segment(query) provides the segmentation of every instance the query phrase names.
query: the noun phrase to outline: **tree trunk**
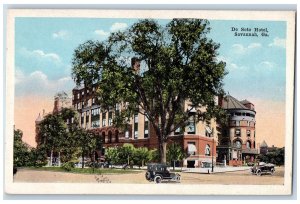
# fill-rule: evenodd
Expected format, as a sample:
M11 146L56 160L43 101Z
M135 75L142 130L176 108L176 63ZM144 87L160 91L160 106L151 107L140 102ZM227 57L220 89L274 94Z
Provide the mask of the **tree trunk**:
M53 150L51 150L50 157L50 165L52 168L53 161L52 163L53 157Z
M82 168L84 168L84 151L82 151Z
M60 167L61 166L61 162L60 157L61 159L60 154L60 150L58 153L58 166Z
M163 141L162 141L160 145L160 162L166 164L166 160L167 146L167 142Z

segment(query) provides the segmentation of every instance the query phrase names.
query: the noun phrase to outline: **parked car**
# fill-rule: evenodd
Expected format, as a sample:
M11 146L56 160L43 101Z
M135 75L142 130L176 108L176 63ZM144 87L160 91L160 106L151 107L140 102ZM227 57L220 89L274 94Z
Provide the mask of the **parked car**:
M93 163L95 162L90 162L88 166L90 167L101 168L109 168L109 166L108 162L97 162Z
M146 179L150 182L153 181L156 183L161 183L163 180L170 181L180 182L181 177L180 174L176 173L170 173L169 169L168 171L168 166L164 164L152 163L154 164L148 164L147 167L147 171L145 175Z
M261 162L257 165L255 165L250 169L252 174L257 174L255 175L261 176L263 174L271 174L273 175L275 171L275 165L270 163L267 163L267 164L263 162Z

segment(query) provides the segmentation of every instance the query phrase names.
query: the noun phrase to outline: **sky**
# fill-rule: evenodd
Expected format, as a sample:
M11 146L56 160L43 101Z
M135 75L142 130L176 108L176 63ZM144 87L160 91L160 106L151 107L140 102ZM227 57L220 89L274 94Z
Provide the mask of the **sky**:
M15 27L15 127L22 130L24 134L23 138L29 145L34 146L35 129L34 122L41 111L52 112L54 95L61 90L70 94L72 89L75 85L71 77L71 63L74 50L81 44L89 40L105 40L111 32L126 29L139 19L107 19L85 18L16 18ZM246 99L254 103L257 112L256 117L257 123L256 130L257 144L265 140L268 145L284 146L285 82L286 50L285 46L286 34L286 23L278 21L234 21L210 20L211 32L206 36L220 44L218 59L226 62L226 69L228 73L224 79L224 88L226 92L239 100ZM267 36L261 36L259 32L257 37L241 36L235 36L232 28L242 29L267 28ZM169 21L156 19L162 26Z

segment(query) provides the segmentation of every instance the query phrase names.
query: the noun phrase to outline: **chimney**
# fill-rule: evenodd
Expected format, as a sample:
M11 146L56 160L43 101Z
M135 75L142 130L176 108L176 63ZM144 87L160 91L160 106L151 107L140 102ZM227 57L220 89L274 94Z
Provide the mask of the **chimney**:
M59 105L60 107L59 102L59 97L55 97L54 100L54 104L53 113L58 113L60 108Z
M223 105L223 95L219 95L218 98L218 104L221 108Z

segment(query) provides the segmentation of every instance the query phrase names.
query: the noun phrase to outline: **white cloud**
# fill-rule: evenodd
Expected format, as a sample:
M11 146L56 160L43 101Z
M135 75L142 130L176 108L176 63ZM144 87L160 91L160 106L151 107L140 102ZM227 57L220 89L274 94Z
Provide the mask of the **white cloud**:
M252 43L247 46L245 46L241 44L233 44L232 47L232 51L236 54L244 54L253 49L260 48L261 46L261 44L259 43Z
M110 28L111 33L112 32L116 32L117 31L126 29L128 26L126 23L119 23L118 22L114 23Z
M50 96L54 96L54 94L60 91L64 91L69 92L74 86L74 82L73 82L71 77L68 76L62 77L56 80L54 79L49 79L47 75L41 71L38 70L31 73L27 75L25 75L20 71L17 72L17 68L16 70L15 78L16 94L17 96L24 95L29 95Z
M61 31L54 32L52 35L53 38L56 39L66 39L68 35L68 32L64 30L59 30Z
M271 47L272 47L272 46L285 48L286 46L286 39L277 37L276 36L273 40L273 42L268 45Z
M231 59L223 56L218 56L217 58L217 62L218 60L219 62L222 61L226 63L226 69L229 71L242 70L246 67L242 66L238 66L235 62L234 64Z
M21 48L20 51L22 54L28 57L34 57L41 60L46 59L46 60L50 60L56 62L60 62L61 60L58 54L54 53L47 53L42 50L35 50L31 51L26 48Z
M109 32L105 32L104 30L95 30L94 33L100 37L103 38L107 38L109 36Z
M257 48L261 47L261 44L259 43L253 43L249 44L247 48L250 49Z
M16 67L15 70L15 84L17 84L24 80L25 76L23 72L21 71L19 67Z
M268 61L261 61L263 62L259 63L259 68L262 69L273 70L271 69L275 68L276 64L272 62Z

